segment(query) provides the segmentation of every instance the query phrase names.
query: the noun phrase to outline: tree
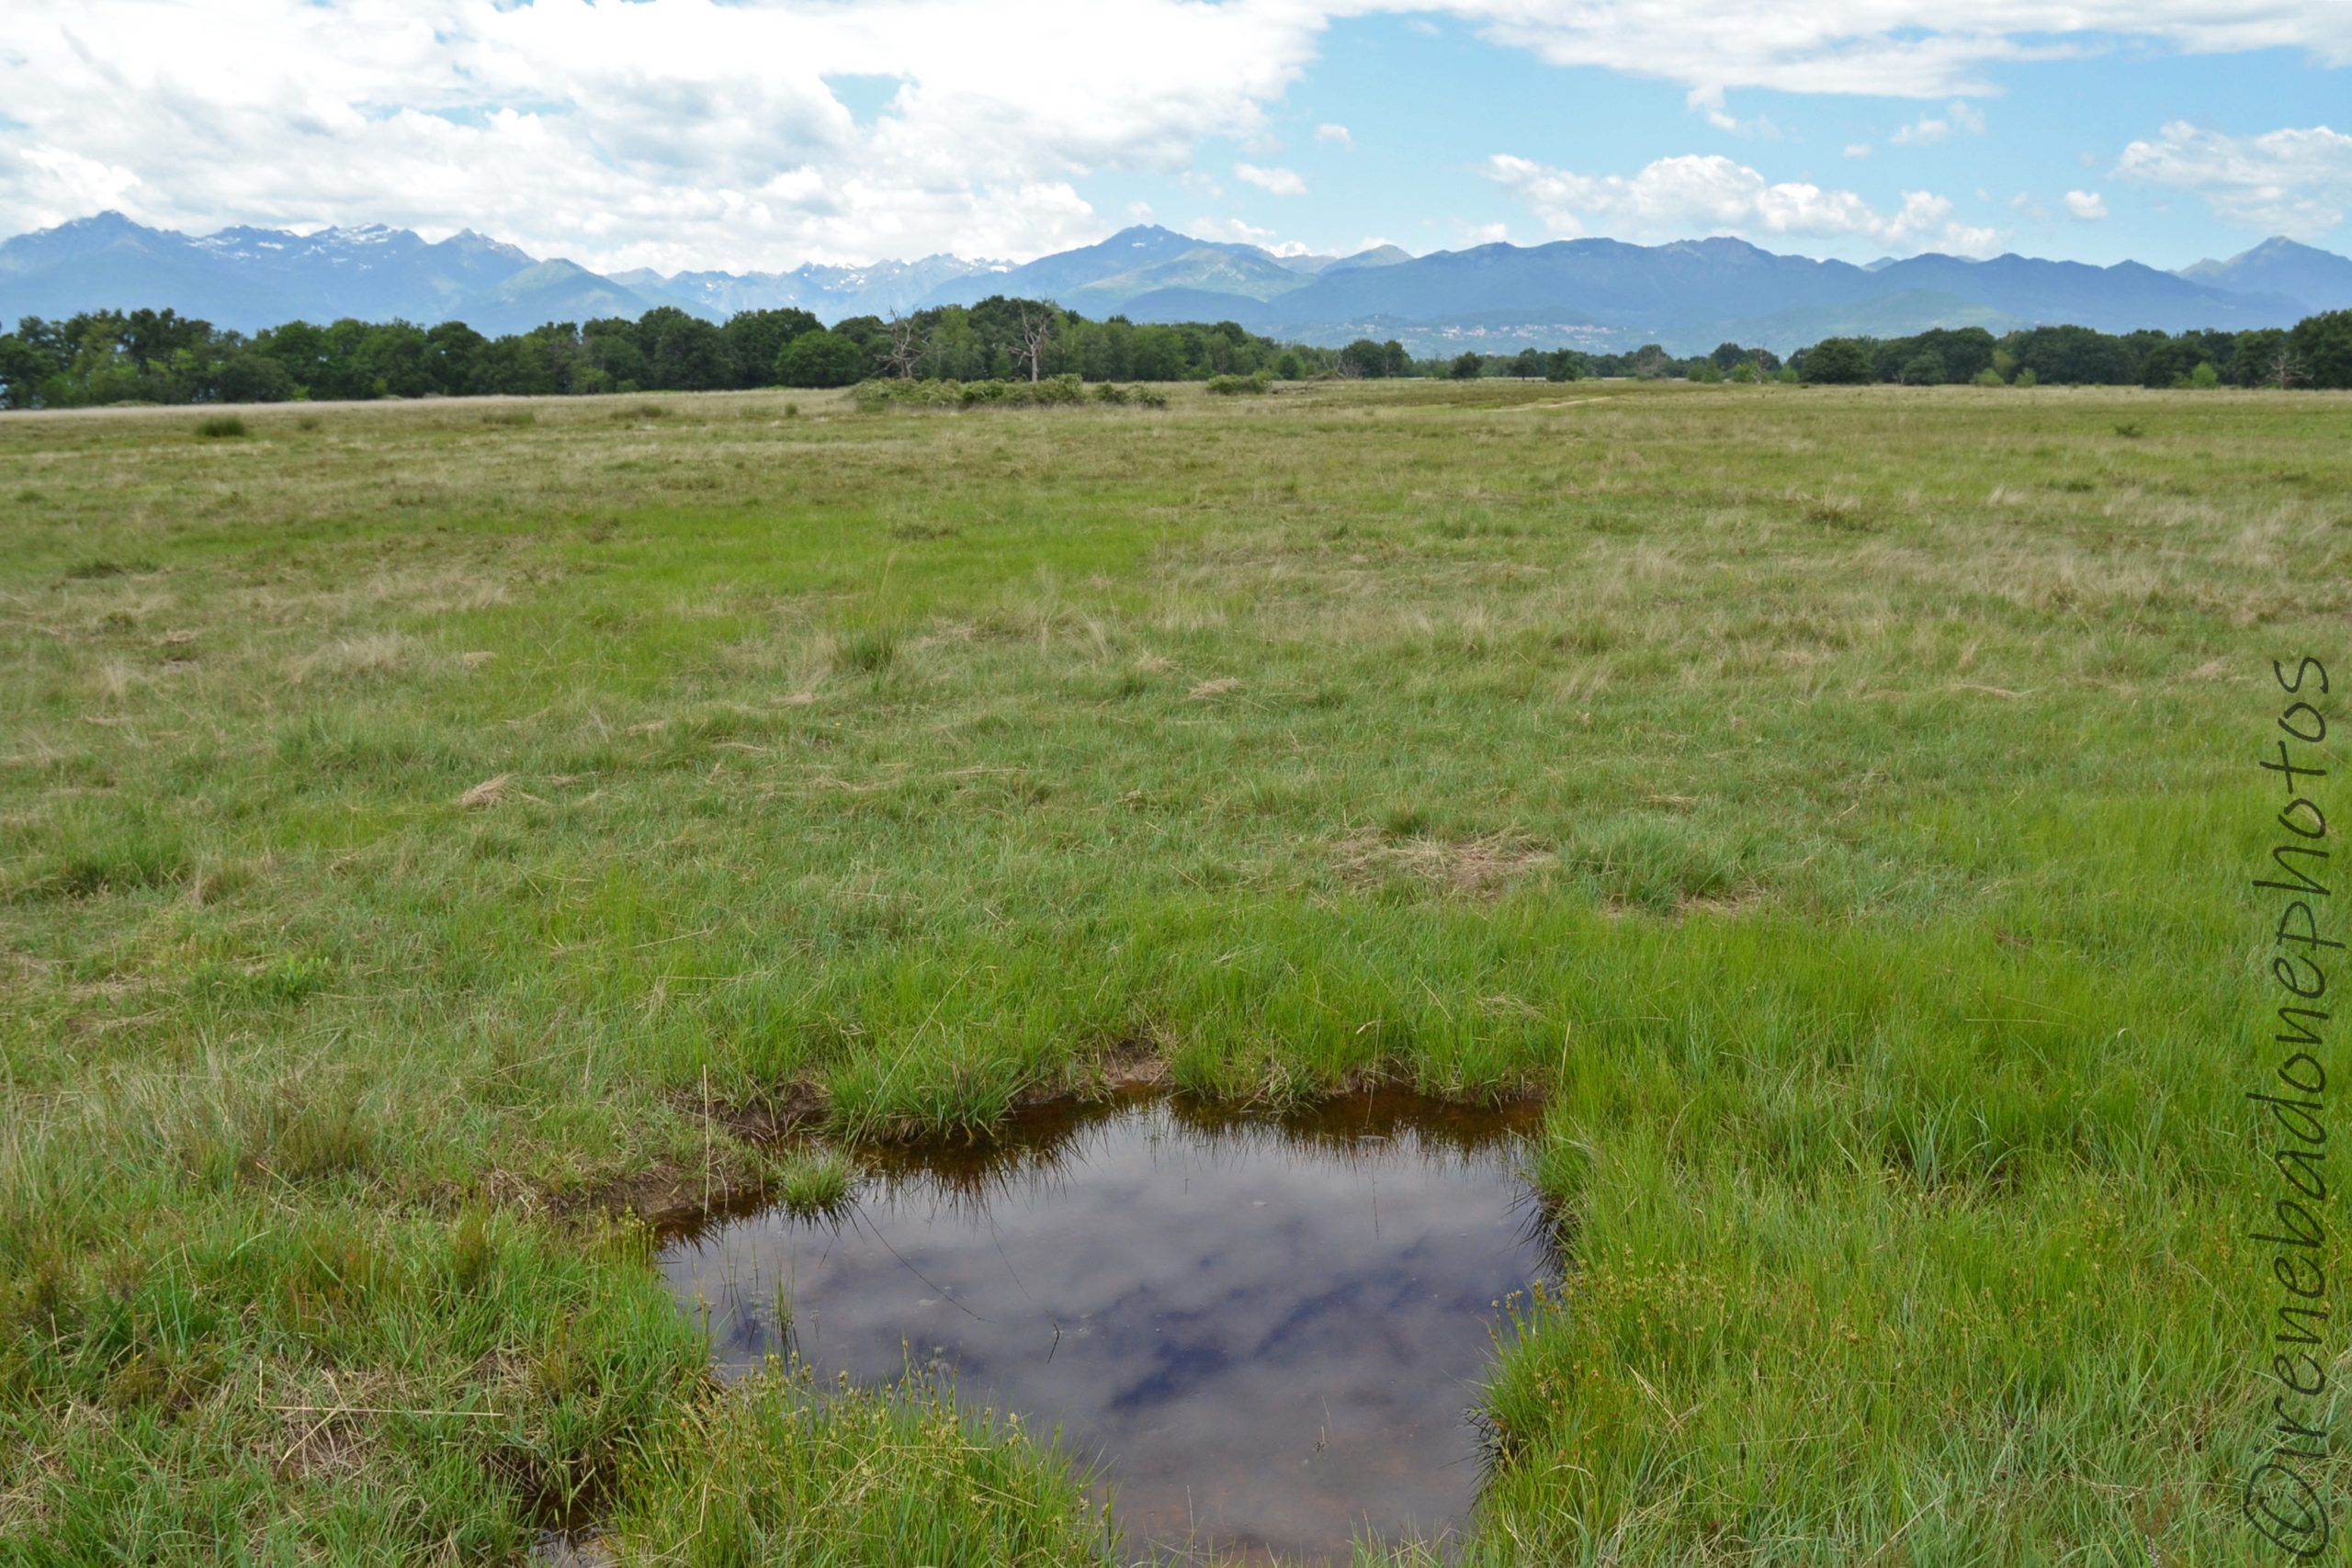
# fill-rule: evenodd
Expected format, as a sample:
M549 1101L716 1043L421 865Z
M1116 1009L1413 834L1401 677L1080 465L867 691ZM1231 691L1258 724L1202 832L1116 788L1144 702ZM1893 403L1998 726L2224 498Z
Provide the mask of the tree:
M2140 381L2143 386L2150 388L2168 388L2184 383L2196 367L2205 356L2195 344L2185 340L2168 340L2152 346L2142 361Z
M919 338L916 325L913 321L900 317L894 311L888 321L888 347L883 358L884 366L901 379L913 379L926 352L926 344Z
M2289 332L2286 350L2301 371L2308 384L2317 389L2352 389L2352 310L2338 310L2304 318Z
M711 322L673 307L660 307L639 318L635 336L645 363L645 386L654 389L684 390L713 389L731 384L728 358L720 330Z
M1045 351L1053 335L1052 312L1041 309L1033 316L1029 305L1024 301L1019 305L1020 337L1014 358L1027 363L1030 380L1034 383L1041 378Z
M2268 364L2258 372L2262 379L2261 383L2276 389L2286 390L2308 381L2309 376L2301 361L2290 347L2282 346L2269 360Z
M1899 378L1903 384L1916 386L1943 384L1949 378L1945 362L1940 355L1930 351L1915 355L1903 365Z
M865 352L854 340L831 331L821 330L796 336L780 351L776 369L778 382L787 387L826 388L850 385L864 378L868 365Z
M1337 367L1339 374L1345 378L1381 378L1388 374L1386 357L1381 345L1368 338L1360 338L1350 343L1339 351Z
M292 376L282 362L264 353L249 348L237 351L222 360L215 375L214 394L221 402L275 402L291 400L297 390Z
M0 334L0 408L20 409L34 406L40 382L55 371L38 350L22 333Z
M1454 358L1449 365L1449 374L1453 379L1463 380L1477 378L1483 371L1483 358L1475 352L1464 352Z
M2039 383L2130 385L2138 381L2142 354L2123 339L2076 325L2061 325L2037 328L2013 334L2007 342L2022 368L2034 370Z
M425 357L435 390L447 396L468 395L479 390L481 360L489 340L459 321L438 323L425 332Z
M2287 333L2283 327L2252 327L2239 333L2230 351L2230 379L2240 387L2259 387L2279 350L2287 346Z
M1826 384L1861 384L1876 379L1873 352L1867 340L1847 337L1834 337L1822 340L1804 352L1798 368L1804 381Z
M423 398L436 389L430 361L428 339L424 330L406 321L399 321L369 327L358 341L353 381L369 397Z
M781 350L795 337L821 329L821 323L811 312L796 308L741 311L730 317L720 330L730 385L746 389L775 384Z

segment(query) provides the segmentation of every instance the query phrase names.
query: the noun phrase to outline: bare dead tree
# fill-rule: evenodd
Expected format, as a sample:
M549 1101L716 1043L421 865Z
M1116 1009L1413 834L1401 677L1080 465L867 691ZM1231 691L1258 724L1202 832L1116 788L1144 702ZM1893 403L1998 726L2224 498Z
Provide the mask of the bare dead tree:
M914 321L899 316L894 310L889 320L889 347L884 357L885 364L901 379L914 379L928 352L928 345L918 342Z
M1015 357L1026 360L1033 383L1042 379L1042 355L1052 335L1052 320L1049 312L1033 319L1025 304L1020 308L1022 346Z
M2265 371L2264 379L2277 389L2284 390L2307 378L2307 374L2301 363L2288 350L2283 347Z

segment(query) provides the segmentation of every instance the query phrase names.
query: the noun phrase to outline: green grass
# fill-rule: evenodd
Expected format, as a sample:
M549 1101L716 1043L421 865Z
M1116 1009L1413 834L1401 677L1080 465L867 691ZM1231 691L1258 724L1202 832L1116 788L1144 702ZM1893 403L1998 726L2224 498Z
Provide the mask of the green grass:
M2275 803L2251 761L2276 711L2270 659L2342 650L2352 591L2352 400L2321 395L1523 384L1327 386L1128 407L863 415L824 393L248 411L246 440L194 442L168 412L0 418L0 494L15 495L0 571L0 1540L32 1562L380 1560L516 1558L542 1522L588 1513L648 1562L718 1548L704 1517L790 1562L1066 1561L1095 1550L1069 1466L1016 1428L955 1416L937 1391L716 1390L631 1222L756 1190L816 1204L848 1184L847 1143L979 1129L1027 1096L1093 1088L1144 1056L1198 1094L1278 1105L1373 1074L1457 1097L1546 1096L1538 1173L1567 1224L1568 1277L1505 1331L1488 1410L1498 1451L1475 1550L1491 1562L2243 1562L2237 1489L2268 1424L2263 1258L2244 1238L2264 1193L2242 1096L2262 1072L2251 876ZM754 1133L810 1116L826 1145L780 1156Z
M775 1177L773 1185L776 1197L795 1213L821 1213L841 1208L848 1199L854 1181L850 1162L834 1151L789 1157Z
M623 1487L624 1504L611 1522L610 1541L628 1560L717 1568L756 1562L822 1564L921 1563L944 1568L1067 1568L1114 1563L1111 1531L1084 1490L1083 1478L1050 1440L1032 1444L1014 1417L958 1410L946 1389L916 1374L887 1389L819 1388L805 1371L771 1370L697 1405L645 1451Z

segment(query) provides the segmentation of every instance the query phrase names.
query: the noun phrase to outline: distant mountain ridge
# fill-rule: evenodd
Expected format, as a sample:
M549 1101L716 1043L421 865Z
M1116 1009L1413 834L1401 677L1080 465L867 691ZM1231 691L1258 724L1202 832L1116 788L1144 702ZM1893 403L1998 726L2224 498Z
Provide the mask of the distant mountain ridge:
M2280 237L2275 237L2227 261L2203 261L2180 270L2181 277L2233 292L2278 294L2291 298L2317 311L2352 308L2352 260Z
M437 243L380 225L322 230L309 235L240 226L198 238L145 227L108 212L0 243L0 321L28 315L60 317L92 309L164 308L246 332L296 319L405 319L424 324L459 318L490 334L526 330L546 321L643 314L655 301L567 260L537 260L521 250L468 231Z
M637 270L608 276L467 231L436 243L382 224L295 232L239 226L199 238L145 227L112 211L0 243L0 321L108 308L165 307L247 332L292 319L462 320L488 333L525 331L547 321L637 315L666 304L717 321L743 310L799 307L829 322L1012 294L1050 299L1090 316L1159 321L1230 320L1274 336L1332 345L1358 336L1399 337L1414 353L1564 345L1606 350L1658 342L1676 354L1702 352L1726 339L1786 351L1832 334L1898 335L1939 326L2016 327L2064 321L2109 331L2281 326L2320 310L2352 307L2352 260L2280 238L2170 274L2130 261L2106 267L2009 254L1978 262L1934 253L1860 265L1779 254L1724 237L1642 246L1607 239L1482 246L1415 257L1390 244L1346 256L1288 254L1140 224L1088 245L1018 264L942 255L852 267L808 264L780 273Z

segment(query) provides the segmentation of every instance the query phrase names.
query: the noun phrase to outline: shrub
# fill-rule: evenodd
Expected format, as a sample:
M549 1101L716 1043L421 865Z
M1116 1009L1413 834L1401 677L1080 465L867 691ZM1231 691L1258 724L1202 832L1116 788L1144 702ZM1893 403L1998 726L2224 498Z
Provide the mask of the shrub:
M196 433L200 439L243 438L249 434L247 426L241 417L233 415L221 415L205 418L197 424Z
M1980 370L1971 378L1972 384L1981 387L1998 387L2006 384L1997 371L1989 365Z
M1000 380L960 382L950 379L864 380L850 389L854 403L865 412L878 412L893 407L956 409L986 404L1012 407L1078 406L1085 401L1085 386L1079 375L1066 374L1032 382ZM1164 406L1165 398L1140 388L1111 397L1104 394L1117 389L1097 389L1097 400L1112 402L1132 400L1150 406Z
M2030 367L2019 370L2013 380L2012 385L2021 388L2031 388L2039 385L2039 377Z
M1226 396L1264 394L1271 385L1271 377L1262 370L1249 376L1223 375L1210 378L1205 385L1206 391L1215 395Z

